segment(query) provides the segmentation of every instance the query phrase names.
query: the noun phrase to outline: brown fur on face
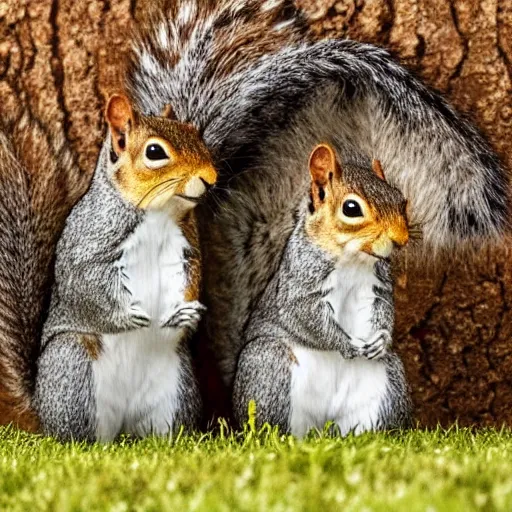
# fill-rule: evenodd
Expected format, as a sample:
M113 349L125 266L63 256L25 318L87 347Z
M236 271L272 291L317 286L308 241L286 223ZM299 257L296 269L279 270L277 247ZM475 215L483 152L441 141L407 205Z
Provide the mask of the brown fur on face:
M332 147L326 144L320 144L313 151L310 158L309 167L311 178L311 195L310 212L306 224L306 231L315 242L336 257L340 256L343 249L348 247L354 252L362 251L375 257L388 257L393 247L406 245L409 237L406 210L406 200L398 190L386 183L380 162L374 160L372 168L364 168L354 165L341 165ZM344 206L349 202L356 203L352 210L358 210L362 215L351 216L344 214Z
M122 195L136 206L143 208L148 208L166 203L173 196L190 196L187 185L194 179L210 185L216 183L217 175L208 150L194 127L163 117L146 117L134 112L127 98L119 95L114 95L109 101L106 111L106 115L112 140L112 148L118 158L113 179ZM169 158L156 168L150 167L154 162L147 159L146 154L147 146L155 144L162 148ZM192 208L198 196L193 196L188 207ZM172 109L165 107L165 113L172 116Z

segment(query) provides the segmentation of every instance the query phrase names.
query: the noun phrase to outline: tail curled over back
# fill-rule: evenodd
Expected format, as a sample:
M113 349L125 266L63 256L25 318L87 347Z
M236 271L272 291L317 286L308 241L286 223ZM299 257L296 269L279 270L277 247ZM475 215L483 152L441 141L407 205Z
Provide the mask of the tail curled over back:
M160 0L144 5L135 36L127 76L127 87L138 105L146 113L157 114L170 101L179 120L193 123L204 135L210 148L222 159L245 143L258 139L265 123L263 119L256 123L250 119L260 106L267 103L269 99L264 81L252 83L256 88L249 91L248 78L253 75L259 64L288 46L300 43L307 39L307 26L304 18L291 0ZM231 114L242 116L226 123ZM273 109L266 105L265 116ZM276 121L282 115L280 110L275 117Z
M172 103L178 118L197 125L225 174L244 172L249 165L256 174L268 158L269 142L280 138L292 125L312 134L312 127L321 127L316 143L325 134L331 139L342 138L365 156L379 158L386 169L389 181L400 188L409 201L414 222L422 225L425 243L436 249L453 248L467 241L498 239L507 229L508 199L508 177L485 139L437 94L429 89L402 67L383 49L346 40L307 41L303 17L288 0L232 0L199 2L192 0L173 2L160 2L161 8L146 19L136 40L127 82L129 89L143 111L156 112L166 103ZM300 146L301 131L295 128ZM272 151L279 151L279 144L274 144Z
M42 323L44 319L52 275L52 265L56 243L64 225L65 219L71 208L87 188L89 177L81 173L72 154L66 147L63 138L51 136L43 126L30 118L27 113L9 121L3 118L0 124L0 365L0 424L14 423L25 429L34 431L37 427L37 419L31 408L31 400L35 379L35 367L40 345Z

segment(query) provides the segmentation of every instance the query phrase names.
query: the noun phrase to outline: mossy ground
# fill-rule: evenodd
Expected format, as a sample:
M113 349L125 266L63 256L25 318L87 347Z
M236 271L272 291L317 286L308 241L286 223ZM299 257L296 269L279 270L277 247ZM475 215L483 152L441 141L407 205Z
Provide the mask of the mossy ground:
M224 428L214 434L177 437L173 440L151 438L140 441L125 439L108 445L60 444L51 439L21 433L11 428L0 429L0 510L32 511L107 510L118 512L132 510L196 510L213 511L322 510L429 511L512 510L512 431L454 429L430 431L421 430L392 434L369 434L341 439L318 434L299 441L290 436L282 436L270 428L257 432L248 428L244 434L233 434Z

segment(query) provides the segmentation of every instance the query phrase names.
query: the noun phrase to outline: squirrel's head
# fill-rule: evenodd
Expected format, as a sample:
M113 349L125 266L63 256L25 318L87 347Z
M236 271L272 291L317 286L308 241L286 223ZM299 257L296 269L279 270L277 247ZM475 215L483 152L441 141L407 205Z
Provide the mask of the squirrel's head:
M363 252L378 258L389 258L394 247L402 247L408 242L409 236L406 209L406 201L401 192L387 183L379 160L374 160L371 168L365 168L352 165L341 165L332 147L327 144L319 144L312 152L309 162L309 169L311 177L311 195L306 225L306 231L313 241L336 257L348 252L354 254Z
M138 207L146 209L170 209L183 215L196 205L199 200L216 181L217 175L209 152L196 129L190 125L173 120L170 108L166 108L161 116L144 116L134 110L126 96L116 94L109 99L105 114L109 129L112 146L110 152L108 174L123 197Z

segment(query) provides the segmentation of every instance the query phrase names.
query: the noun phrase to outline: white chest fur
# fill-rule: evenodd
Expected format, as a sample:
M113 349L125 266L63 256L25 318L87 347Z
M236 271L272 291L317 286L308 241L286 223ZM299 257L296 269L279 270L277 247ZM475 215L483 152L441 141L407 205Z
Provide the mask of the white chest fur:
M344 262L330 274L324 286L329 292L325 299L332 307L336 320L350 336L365 339L374 331L371 321L373 303L375 298L373 287L379 283L374 270L375 259L362 255Z
M143 310L151 316L151 323L149 327L114 335L102 335L103 350L98 360L93 363L94 380L96 388L97 436L99 440L111 440L121 432L138 435L163 434L171 430L178 401L178 392L180 365L177 347L184 334L182 330L159 327L161 317L170 311L173 304L182 300L186 283L183 253L188 244L180 228L165 212L150 212L125 243L122 262L129 280L129 287Z
M381 360L373 361L361 358L346 360L337 352L312 350L301 347L292 348L298 363L292 369L291 394L291 431L294 435L303 436L312 428L322 429L326 422L331 421L338 425L342 436L352 431L358 433L372 429L377 425L381 405L386 392L388 380L385 365Z
M294 345L293 350L298 363L293 366L291 388L291 430L294 435L303 436L312 428L321 428L329 421L336 422L343 436L352 430L357 433L374 428L378 421L380 408L386 392L388 379L385 366L381 360L373 361L361 358L346 360L337 352L313 350ZM366 339L374 330L371 322L373 301L375 297L373 286L379 284L374 272L375 259L363 255L346 261L332 272L324 285L328 293L325 299L332 307L334 318L350 336Z

